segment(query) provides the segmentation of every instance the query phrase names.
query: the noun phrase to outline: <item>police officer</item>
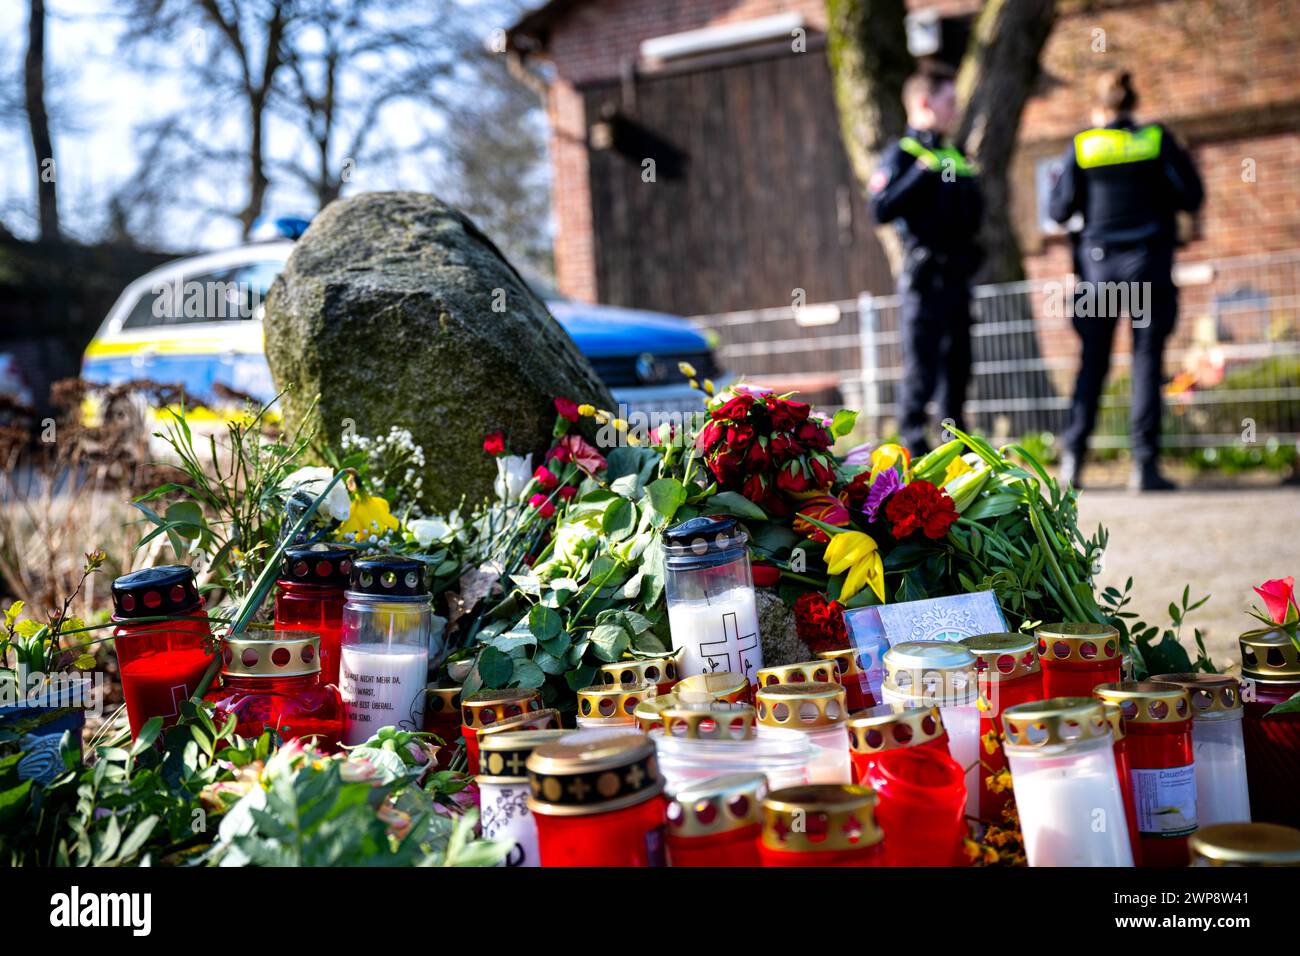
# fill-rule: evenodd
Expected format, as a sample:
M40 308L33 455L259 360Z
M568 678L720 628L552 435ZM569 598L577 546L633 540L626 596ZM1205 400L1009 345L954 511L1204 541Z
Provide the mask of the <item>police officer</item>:
M970 376L970 279L982 259L974 239L982 216L982 199L974 168L960 151L945 142L958 117L953 73L933 67L908 79L902 92L909 125L904 135L886 150L881 165L868 183L872 211L879 224L894 222L905 253L898 283L903 364L899 424L902 440L915 456L928 450L926 403L936 395L941 417L964 428L962 409Z
M1092 119L1096 127L1074 136L1051 194L1050 215L1061 224L1080 214L1084 225L1075 239L1077 284L1073 323L1082 341L1081 363L1064 440L1061 479L1080 487L1081 469L1107 371L1116 326L1125 302L1132 325L1132 363L1131 432L1134 467L1130 487L1139 491L1169 490L1175 486L1160 473L1158 459L1162 408L1160 391L1163 347L1177 320L1177 292L1171 277L1177 235L1176 212L1198 210L1203 200L1203 186L1191 158L1160 124L1137 125L1132 114L1138 100L1128 72L1116 71L1101 77Z

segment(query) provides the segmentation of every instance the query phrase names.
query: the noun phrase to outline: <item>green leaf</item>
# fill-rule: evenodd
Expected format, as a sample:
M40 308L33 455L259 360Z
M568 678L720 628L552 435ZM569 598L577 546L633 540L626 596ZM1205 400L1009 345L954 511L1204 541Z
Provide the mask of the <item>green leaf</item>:
M1294 713L1300 712L1300 691L1286 701L1278 704L1269 710L1266 716Z
M620 498L611 505L602 518L602 530L613 541L619 541L625 539L635 531L638 519L635 506L628 500Z
M545 683L546 675L542 668L530 660L515 660L512 680L516 686L528 688L539 688Z
M842 437L850 433L855 425L859 412L849 409L841 409L834 414L830 429L833 436L837 438Z
M563 629L563 621L558 612L551 608L539 605L534 607L529 613L528 622L530 630L540 643L544 644L559 635Z
M599 624L591 633L591 645L597 657L604 661L611 662L620 660L630 644L631 638L627 631L619 624L611 623Z
M512 677L514 666L514 662L511 658L494 647L488 645L481 653L477 665L484 686L488 688L504 688Z
M650 483L646 489L652 513L652 520L656 527L662 527L672 520L677 511L686 501L687 491L681 482L674 478L665 477Z
M753 520L766 520L767 516L761 507L738 493L731 491L726 491L715 495L707 502L703 510L705 514L716 514L723 513Z
M186 500L175 503L168 507L165 513L166 520L174 529L178 535L189 540L196 539L205 527L202 509L193 501Z
M593 665L582 665L565 674L566 682L571 690L576 691L591 685L597 670Z
M562 658L571 645L571 639L569 634L565 631L561 630L554 636L540 643L541 650L557 658Z

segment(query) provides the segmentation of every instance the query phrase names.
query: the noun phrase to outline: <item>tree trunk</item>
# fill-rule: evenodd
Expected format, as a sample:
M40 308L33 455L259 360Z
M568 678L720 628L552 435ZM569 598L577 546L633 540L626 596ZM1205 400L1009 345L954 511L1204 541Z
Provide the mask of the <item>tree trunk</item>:
M34 153L40 237L46 241L57 241L60 237L56 177L52 140L45 102L44 64L45 60L45 6L43 0L31 0L28 39L24 71L25 103L30 135Z
M888 143L903 132L906 118L901 96L903 84L915 66L908 50L905 29L906 3L902 0L827 0L828 26L828 56L843 142L852 168L864 190ZM894 228L878 226L876 233L895 274L901 262L901 248Z
M987 0L978 18L958 78L958 92L963 112L957 140L979 167L986 211L980 238L987 256L979 280L986 282L1008 282L1025 278L1020 248L1011 222L1008 174L1014 155L1023 109L1040 73L1039 58L1055 19L1055 0Z

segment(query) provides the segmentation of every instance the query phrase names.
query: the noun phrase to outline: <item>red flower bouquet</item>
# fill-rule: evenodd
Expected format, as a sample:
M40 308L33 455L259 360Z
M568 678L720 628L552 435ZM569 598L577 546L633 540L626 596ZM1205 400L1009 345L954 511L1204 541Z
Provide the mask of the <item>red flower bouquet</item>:
M939 539L944 537L958 516L951 498L931 483L923 480L916 480L893 493L885 506L885 514L890 522L893 536L899 541L919 530L928 538Z

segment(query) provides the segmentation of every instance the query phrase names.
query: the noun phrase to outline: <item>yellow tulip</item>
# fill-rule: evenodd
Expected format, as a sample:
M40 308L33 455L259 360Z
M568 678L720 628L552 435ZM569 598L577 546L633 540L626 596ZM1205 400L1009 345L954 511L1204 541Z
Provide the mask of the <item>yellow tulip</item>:
M904 447L894 443L886 443L875 449L871 455L871 473L870 477L872 482L883 470L894 467L897 463L902 462L904 472L910 466L911 460L910 452Z
M827 545L824 556L829 573L833 575L847 571L838 600L842 603L847 602L865 585L869 585L882 604L885 600L883 561L875 541L864 532L850 531L836 534Z

